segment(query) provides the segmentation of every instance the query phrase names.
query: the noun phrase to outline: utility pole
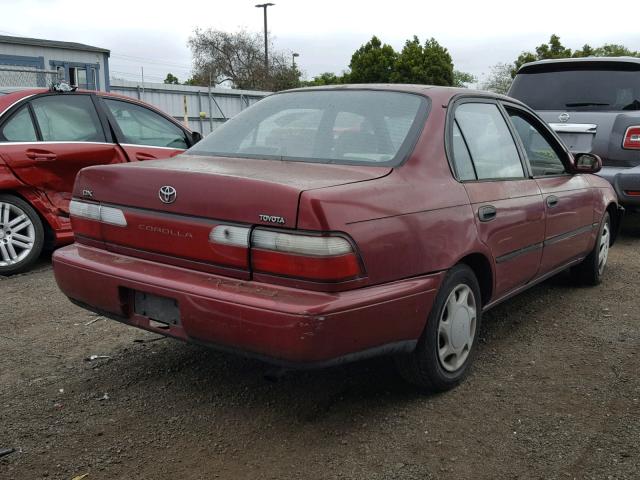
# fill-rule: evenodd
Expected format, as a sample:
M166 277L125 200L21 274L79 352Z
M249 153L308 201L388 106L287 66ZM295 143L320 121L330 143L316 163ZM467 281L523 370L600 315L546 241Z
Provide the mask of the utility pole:
M265 72L268 77L269 73L268 52L268 38L267 15L267 7L276 5L273 3L265 3L263 4L258 4L254 6L257 8L263 8L264 16L264 38L265 60Z

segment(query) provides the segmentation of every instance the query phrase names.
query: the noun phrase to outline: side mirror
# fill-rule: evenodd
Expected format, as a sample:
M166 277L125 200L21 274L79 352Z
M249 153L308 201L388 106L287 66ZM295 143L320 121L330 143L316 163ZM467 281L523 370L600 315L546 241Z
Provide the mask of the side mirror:
M602 159L597 155L590 153L578 153L574 155L574 173L596 173L601 170L602 166Z
M192 137L192 145L194 145L200 141L204 137L199 132L195 131L193 131L191 135Z

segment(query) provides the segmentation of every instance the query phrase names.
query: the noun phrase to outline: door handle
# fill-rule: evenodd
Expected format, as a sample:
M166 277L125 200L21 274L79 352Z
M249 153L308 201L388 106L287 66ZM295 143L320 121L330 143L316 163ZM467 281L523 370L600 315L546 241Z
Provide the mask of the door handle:
M35 161L52 161L56 159L57 155L52 152L32 150L27 150L25 153L27 157Z
M494 206L490 205L479 207L478 212L479 221L483 222L487 222L495 219L497 215L497 210Z
M546 198L546 202L547 206L551 208L556 206L559 202L559 201L558 197L551 195Z

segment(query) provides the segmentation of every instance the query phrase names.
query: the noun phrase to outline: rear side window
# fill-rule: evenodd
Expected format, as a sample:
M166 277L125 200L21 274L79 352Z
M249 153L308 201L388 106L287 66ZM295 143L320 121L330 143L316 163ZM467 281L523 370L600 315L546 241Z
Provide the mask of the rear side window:
M468 153L463 153L462 145L458 140L458 156L454 153L456 165L465 163L464 155L470 155L478 179L497 179L524 178L524 170L514 140L504 119L497 105L488 103L464 103L457 107L455 114L455 120ZM469 172L468 166L464 171Z
M125 137L125 142L131 144L182 149L188 148L184 131L176 125L157 113L147 108L132 103L104 98L105 103L111 112L120 129Z
M522 142L534 176L540 176L557 175L566 173L566 169L557 152L551 144L543 135L539 127L534 124L525 116L519 112L509 109L508 110L511 120Z
M90 97L86 95L52 95L34 99L31 103L41 132L43 141L66 141L105 142L105 137L93 103Z
M279 94L268 97L231 119L189 150L189 154L229 156L237 158L276 159L288 161L374 165L397 165L403 160L414 144L428 114L428 103L425 98L414 94L388 91L353 90L311 90Z
M11 118L4 126L2 130L2 140L12 142L33 142L37 141L37 135L27 106L24 106L15 114Z

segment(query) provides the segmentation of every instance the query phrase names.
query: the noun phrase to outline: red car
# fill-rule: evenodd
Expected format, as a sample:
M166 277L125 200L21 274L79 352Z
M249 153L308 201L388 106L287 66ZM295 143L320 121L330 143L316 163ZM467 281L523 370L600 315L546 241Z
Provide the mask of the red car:
M569 267L583 283L599 283L622 215L610 183L593 175L602 164L593 154L571 155L546 124L526 106L510 98L462 89L401 85L368 85L296 90L272 95L235 117L174 161L158 161L86 168L78 174L70 213L77 243L54 253L54 269L59 288L76 303L119 321L165 335L258 357L288 367L326 366L382 354L395 354L401 373L411 382L433 391L451 388L463 378L472 359L482 314L504 300Z
M81 168L94 165L122 163L175 156L194 144L201 137L191 132L170 117L147 104L129 98L101 92L65 92L41 89L0 89L0 276L27 270L37 258L45 245L56 246L72 242L73 236L69 220L69 202L75 176Z

